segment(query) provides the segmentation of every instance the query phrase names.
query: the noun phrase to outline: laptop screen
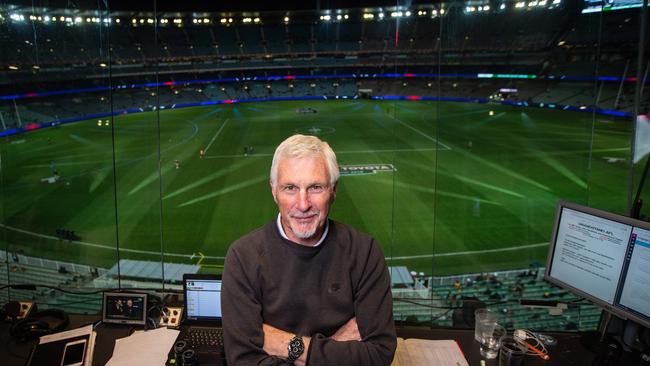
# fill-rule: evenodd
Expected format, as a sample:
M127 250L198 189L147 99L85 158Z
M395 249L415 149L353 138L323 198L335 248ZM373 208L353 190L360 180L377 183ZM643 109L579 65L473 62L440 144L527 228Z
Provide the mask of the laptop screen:
M221 278L217 275L186 275L183 277L184 283L184 291L186 319L192 321L196 320L201 321L218 321L222 319L221 296Z

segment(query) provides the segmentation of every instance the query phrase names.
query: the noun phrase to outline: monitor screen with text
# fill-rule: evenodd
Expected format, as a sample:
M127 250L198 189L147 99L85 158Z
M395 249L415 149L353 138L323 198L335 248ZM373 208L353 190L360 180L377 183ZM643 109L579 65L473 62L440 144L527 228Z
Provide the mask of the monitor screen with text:
M545 279L593 302L618 316L638 322L646 326L650 326L650 223L645 222L569 202L559 202L549 250Z

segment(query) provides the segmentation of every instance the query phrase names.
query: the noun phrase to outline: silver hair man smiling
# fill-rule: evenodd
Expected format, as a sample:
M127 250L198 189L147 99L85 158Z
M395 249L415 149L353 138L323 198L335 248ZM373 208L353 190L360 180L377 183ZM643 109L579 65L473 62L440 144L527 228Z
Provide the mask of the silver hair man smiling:
M393 359L396 344L389 276L382 252L373 238L341 223L328 219L329 211L335 199L339 172L335 153L328 144L313 136L294 135L282 142L275 151L270 174L271 191L279 210L277 218L233 243L227 253L223 277L222 299L226 355L229 364L236 365L389 365Z

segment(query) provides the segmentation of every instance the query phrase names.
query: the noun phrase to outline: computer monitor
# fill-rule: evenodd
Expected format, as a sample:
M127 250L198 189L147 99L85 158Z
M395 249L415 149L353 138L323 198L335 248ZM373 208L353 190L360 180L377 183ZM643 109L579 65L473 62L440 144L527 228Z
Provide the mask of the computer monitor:
M549 250L544 278L549 282L566 289L577 295L585 298L608 311L624 319L629 319L650 328L650 223L561 200L558 204Z

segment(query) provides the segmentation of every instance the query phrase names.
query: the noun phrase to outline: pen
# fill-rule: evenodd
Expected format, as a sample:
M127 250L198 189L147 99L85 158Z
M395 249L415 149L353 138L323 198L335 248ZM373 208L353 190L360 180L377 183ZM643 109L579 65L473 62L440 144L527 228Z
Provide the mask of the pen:
M525 342L528 348L543 359L545 360L549 360L550 358L551 357L547 354L541 351L527 342Z

